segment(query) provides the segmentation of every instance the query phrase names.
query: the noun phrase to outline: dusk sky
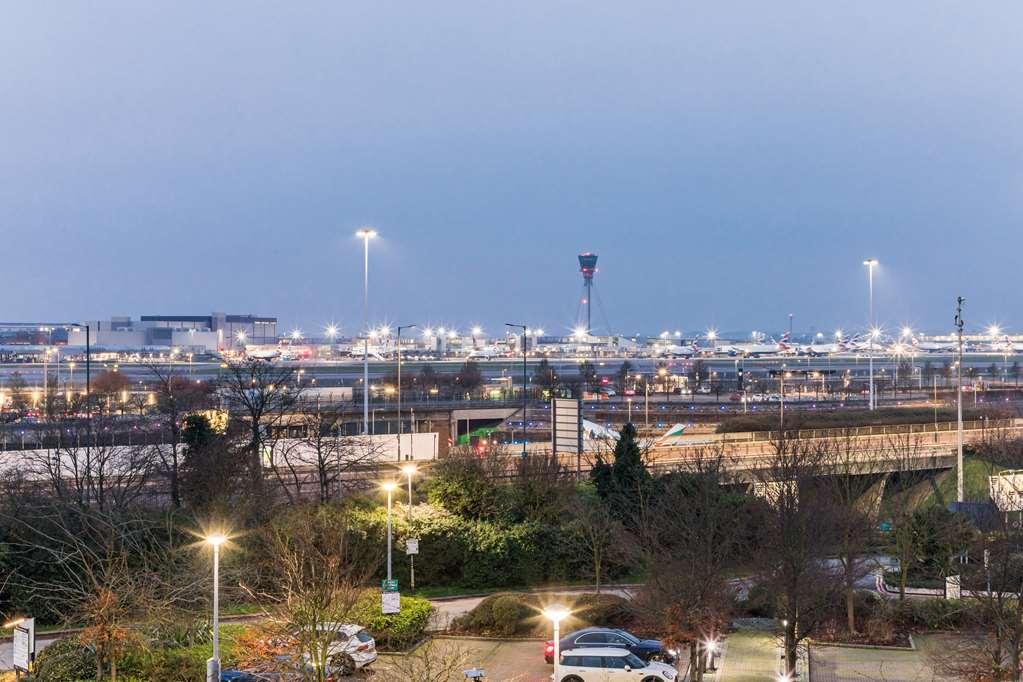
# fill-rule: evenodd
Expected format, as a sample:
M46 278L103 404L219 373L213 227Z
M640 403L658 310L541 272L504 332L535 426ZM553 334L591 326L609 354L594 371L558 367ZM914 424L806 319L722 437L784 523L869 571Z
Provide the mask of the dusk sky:
M483 327L502 334L505 321L525 321L557 334L574 326L581 285L575 254L586 249L600 254L594 329L624 332L783 329L791 312L798 330L864 327L867 317L866 256L880 259L876 282L877 319L890 329L905 323L939 332L950 329L955 295L968 297L967 322L973 328L996 322L1023 333L1019 275L1023 238L1023 4L1016 2L428 2L20 2L6 3L0 28L0 230L3 321L71 321L123 315L228 312L269 314L313 334L332 319L348 334L360 328L363 248L353 231L370 224L382 234L371 246L371 315L374 321Z

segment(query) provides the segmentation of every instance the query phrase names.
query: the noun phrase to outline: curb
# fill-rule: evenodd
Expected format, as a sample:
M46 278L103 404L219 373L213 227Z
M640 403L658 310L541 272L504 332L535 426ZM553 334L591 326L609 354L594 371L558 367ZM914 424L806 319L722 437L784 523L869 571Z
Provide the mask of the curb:
M876 645L853 643L830 642L815 640L809 640L810 644L815 647L834 648L843 648L869 650L904 652L912 652L918 650L911 634L907 636L910 642L910 646Z
M454 640L485 641L508 642L542 642L549 641L541 637L496 637L467 635L447 634L436 634L431 636L435 639Z
M565 593L582 592L596 594L591 586L554 586L533 588L526 587L518 588L509 588L491 592L466 594L432 598L428 598L428 601L442 603L467 599L484 598L500 594L516 593L523 594L554 593ZM605 590L624 590L641 588L643 584L610 584L601 586L601 595Z

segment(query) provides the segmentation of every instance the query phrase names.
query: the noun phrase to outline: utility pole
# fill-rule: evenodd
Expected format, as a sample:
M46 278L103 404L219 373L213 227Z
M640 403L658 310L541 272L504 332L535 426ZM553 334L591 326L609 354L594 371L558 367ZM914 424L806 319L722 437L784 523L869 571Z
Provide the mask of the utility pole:
M401 325L397 327L396 345L397 355L397 388L396 386L397 400L398 430L398 460L401 461L401 436L403 432L402 424L401 403L401 369L402 365L401 356L401 334L403 330L415 328L418 325L413 324L409 325Z
M523 383L522 392L523 396L522 415L523 432L522 437L522 451L521 456L526 459L527 453L527 448L526 444L527 436L527 402L528 398L527 393L527 339L528 327L524 324L506 323L507 327L518 328L522 329L522 377Z
M956 313L954 321L957 329L957 348L958 352L957 373L957 500L960 504L964 502L963 448L962 386L963 340L964 321L962 315L962 309L965 299L960 295L957 299Z

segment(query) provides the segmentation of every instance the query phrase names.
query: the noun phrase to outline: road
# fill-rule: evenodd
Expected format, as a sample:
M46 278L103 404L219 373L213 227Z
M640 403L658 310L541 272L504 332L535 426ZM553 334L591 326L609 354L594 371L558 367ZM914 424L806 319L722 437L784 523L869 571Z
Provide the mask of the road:
M427 628L434 631L445 629L456 618L470 611L487 597L478 595L455 598L441 598L430 601L434 607L434 613ZM595 592L592 588L586 587L543 590L537 592L548 596L553 600L560 597L567 601L569 597L576 598L581 595ZM12 643L8 638L7 642L0 640L0 671L12 670ZM39 633L36 640L37 652L41 651L61 637ZM617 587L609 586L602 589L602 593L615 594L626 598L630 596L630 591L634 586Z

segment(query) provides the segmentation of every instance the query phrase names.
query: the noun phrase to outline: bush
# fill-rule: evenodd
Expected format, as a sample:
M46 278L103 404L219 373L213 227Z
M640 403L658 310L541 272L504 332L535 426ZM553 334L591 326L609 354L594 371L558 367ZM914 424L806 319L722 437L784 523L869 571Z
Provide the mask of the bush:
M549 623L541 616L542 608L549 599L542 595L518 593L502 593L487 597L475 608L452 623L452 629L458 632L484 636L494 636L549 637ZM623 598L607 594L597 595L579 595L580 600L571 610L571 616L563 622L562 629L565 633L589 626L598 626L628 628L632 626L633 618L627 601Z
M896 625L916 630L948 630L959 629L969 624L975 614L977 605L959 600L933 599L907 599L889 602L892 620Z
M433 608L429 601L420 597L402 596L400 600L400 613L387 615L381 614L381 600L380 593L374 590L367 590L360 598L353 613L353 620L371 633L380 649L404 650L416 642L422 637L430 618Z
M420 540L420 554L416 560L416 577L418 586L437 585L466 588L518 587L562 581L584 573L588 567L588 559L573 548L570 534L558 527L536 522L510 524L494 521L464 519L432 505L423 504L415 507L413 532ZM383 509L355 510L352 521L366 534L369 544L385 542L386 514ZM411 534L403 513L395 518L396 546L400 547ZM393 570L397 576L408 575L408 557L402 552L395 552ZM613 581L633 567L622 563L607 565L605 577Z
M73 680L94 679L96 671L96 659L95 650L82 644L76 636L68 636L54 642L40 652L36 659L36 678L41 682L67 682Z

